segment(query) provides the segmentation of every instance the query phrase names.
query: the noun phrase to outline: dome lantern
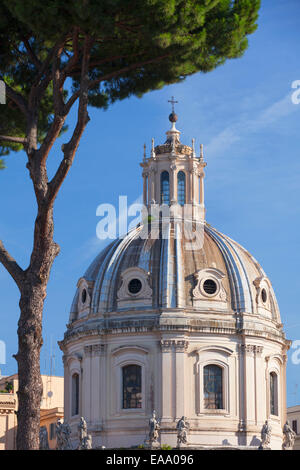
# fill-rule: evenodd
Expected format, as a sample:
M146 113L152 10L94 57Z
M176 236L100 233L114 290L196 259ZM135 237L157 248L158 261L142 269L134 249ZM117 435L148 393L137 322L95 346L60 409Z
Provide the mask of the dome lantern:
M174 110L174 104L178 102L173 97L169 101L172 105L172 112L169 117L171 124L171 129L166 132L167 138L164 144L154 147L154 139L152 139L151 155L149 159L145 158L141 164L143 168L143 203L148 209L151 205L186 206L191 206L190 209L193 219L200 221L205 219L204 192L204 179L205 175L204 170L206 164L203 157L203 146L201 143L201 152L198 158L195 149L195 139L192 139L192 146L183 145L180 141L180 136L181 132L176 128L176 124L178 117ZM181 212L180 207L175 213L176 217L180 217Z

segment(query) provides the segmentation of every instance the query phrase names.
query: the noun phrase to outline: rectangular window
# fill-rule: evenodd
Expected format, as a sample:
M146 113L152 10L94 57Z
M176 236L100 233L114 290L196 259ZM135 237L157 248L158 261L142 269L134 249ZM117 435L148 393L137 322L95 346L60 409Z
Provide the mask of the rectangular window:
M272 372L270 374L270 410L272 415L274 415L278 416L278 381L276 373Z
M123 409L142 408L142 400L141 377L141 366L135 365L130 365L123 367L122 371L123 379Z
M55 439L56 435L56 423L51 423L50 426L50 440L51 440Z
M79 375L75 373L72 377L72 416L80 414L79 413Z
M292 423L292 428L295 433L298 434L297 429L297 420L293 420Z
M218 366L214 365L209 365L204 367L204 407L207 409L223 409L223 385L222 368Z

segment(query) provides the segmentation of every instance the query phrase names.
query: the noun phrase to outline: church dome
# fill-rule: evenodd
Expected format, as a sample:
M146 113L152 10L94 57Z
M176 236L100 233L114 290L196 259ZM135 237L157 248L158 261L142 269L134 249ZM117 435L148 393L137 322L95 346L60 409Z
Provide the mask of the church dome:
M151 238L151 224L147 229L146 237L141 237L141 232L146 229L141 224L125 236L111 243L96 257L80 280L70 313L70 322L83 318L104 314L108 312L133 314L136 309L146 312L154 312L161 309L183 309L192 316L204 311L225 312L231 314L248 313L272 320L276 329L280 323L280 316L274 292L270 282L262 268L249 252L236 242L221 233L207 223L203 226L203 235L199 243L191 244L182 237L176 237L182 226L180 221L166 221L165 226L166 238L159 237Z
M96 445L116 448L152 444L145 436L149 435L149 418L156 413L160 421L160 445L176 446L179 420L186 419L189 424L189 443L196 448L218 448L229 445L238 448L259 447L262 425L272 428L271 448L280 449L282 445L282 429L286 412L285 380L287 352L291 343L286 340L275 295L270 281L257 261L242 246L207 223L204 196L205 161L202 144L198 157L193 138L191 146L182 145L173 115L166 140L162 145L155 146L153 138L149 158L145 149L142 163L143 193L143 208L140 224L108 245L95 259L78 282L64 339L59 343L64 354L65 380L65 419L70 425L73 443L78 442L78 421L83 415ZM172 97L172 116L175 101Z

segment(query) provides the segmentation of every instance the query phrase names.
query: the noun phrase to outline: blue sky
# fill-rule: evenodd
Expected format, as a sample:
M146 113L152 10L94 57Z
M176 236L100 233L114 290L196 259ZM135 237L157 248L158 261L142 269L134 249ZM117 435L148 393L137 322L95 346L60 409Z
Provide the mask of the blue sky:
M300 5L299 0L262 0L258 31L249 38L249 48L243 58L230 61L209 74L196 74L183 82L146 95L141 100L134 97L115 104L107 111L90 110L91 120L82 139L74 164L55 204L55 240L61 245L61 253L55 262L50 279L44 313L44 342L41 359L41 371L48 374L51 343L55 358L55 374L63 375L61 355L56 343L63 337L77 281L104 244L96 238L96 207L103 202L117 205L119 195L127 195L130 203L140 197L142 190L141 168L139 164L142 159L144 141L149 153L152 136L157 144L163 142L169 126L168 115L170 111L168 100L173 94L179 102L175 109L180 118L176 126L182 132L181 141L187 144L195 137L197 149L203 143L207 163L206 180L206 205L208 222L246 247L261 264L271 280L276 293L287 337L292 340L300 339L300 319L298 303L298 294L300 290L300 177L300 153L299 140L300 106L292 103L292 82L300 79L299 57ZM0 173L0 188L2 200L0 222L0 237L13 255L23 267L27 266L31 250L35 203L24 154L18 153L7 158L7 169ZM1 295L0 322L0 339L7 344L7 364L0 365L2 374L6 375L16 372L16 362L11 356L17 352L18 291L8 274L0 265L0 291ZM292 363L290 350L288 365L288 406L300 403L300 366ZM68 137L64 136L52 151L48 172L53 172L60 159L60 145ZM72 114L69 120L70 128L74 122Z

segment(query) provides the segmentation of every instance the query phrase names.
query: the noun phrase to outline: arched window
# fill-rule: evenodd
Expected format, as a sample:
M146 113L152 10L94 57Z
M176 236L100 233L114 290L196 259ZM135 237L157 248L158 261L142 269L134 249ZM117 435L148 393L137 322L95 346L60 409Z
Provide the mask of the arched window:
M131 365L127 365L122 368L123 384L123 409L138 408L142 408L142 381L141 379L142 375L141 366L133 364Z
M167 171L163 171L161 174L161 204L169 204L170 200L170 191L169 178L169 174Z
M270 414L278 416L278 380L277 375L275 372L271 372L270 375Z
M186 201L186 179L185 174L183 171L179 171L177 175L177 187L178 203L179 205L184 206L184 205Z
M80 414L79 413L79 375L76 373L72 375L72 402L71 400L72 406L72 416Z
M209 409L223 409L223 383L222 368L216 365L211 364L204 367L204 408Z

